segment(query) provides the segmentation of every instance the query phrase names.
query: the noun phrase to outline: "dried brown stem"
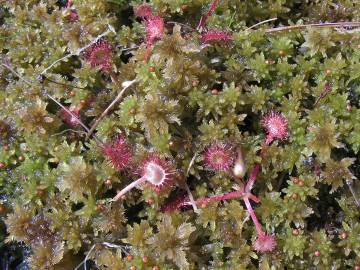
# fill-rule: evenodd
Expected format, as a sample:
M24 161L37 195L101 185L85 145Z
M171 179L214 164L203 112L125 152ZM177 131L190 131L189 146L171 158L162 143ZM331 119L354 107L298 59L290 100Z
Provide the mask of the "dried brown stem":
M185 181L184 185L189 197L189 199L195 213L199 213L199 209L197 208L196 203L189 187L186 181ZM189 164L188 168L187 169L186 176L188 176L191 168L195 161L197 154L198 153L195 153Z
M331 28L350 27L360 27L360 22L341 22L337 23L322 23L310 24L296 25L280 27L273 28L267 29L265 31L266 33L270 33L284 31L288 31L300 29L304 29L310 27L327 28Z
M52 63L40 73L40 75L44 75L48 71L53 68L56 64L63 61L72 56L77 56L87 49L99 40L110 33L115 33L115 32L114 28L110 25L108 25L108 30L107 30L103 33L99 35L88 44L85 46L79 49L75 52L74 53L70 53L57 60Z
M351 180L346 180L346 182L352 195L357 206L360 207L360 200L359 200L353 187L353 184Z
M277 18L270 18L272 19L268 19L255 24L255 25L250 26L252 27L246 28L248 29L246 30L251 29L266 23L269 22L277 20Z
M127 81L125 82L126 84L122 90L120 91L116 97L111 103L103 112L100 116L91 127L88 132L85 140L87 140L92 134L98 125L102 120L108 113L117 102L121 99L125 92L130 86L136 82L136 80L131 80L133 81Z
M49 94L46 94L47 97L53 101L60 107L75 119L76 122L82 127L83 127L86 132L89 133L89 128L75 115L64 106L62 104ZM4 67L14 74L22 81L31 86L32 86L34 82L26 79L20 74L17 72L10 66L6 64L2 63L0 63L0 65ZM102 142L94 136L93 137L96 141L98 144L102 145Z

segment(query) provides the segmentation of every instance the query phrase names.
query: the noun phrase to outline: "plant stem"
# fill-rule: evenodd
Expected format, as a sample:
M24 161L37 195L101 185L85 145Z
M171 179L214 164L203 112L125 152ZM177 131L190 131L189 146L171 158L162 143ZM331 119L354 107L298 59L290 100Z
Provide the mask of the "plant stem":
M246 183L245 192L250 194L253 186L261 167L261 165L260 163L256 163L253 168L249 176L248 182ZM264 149L265 145L269 145L265 142L267 142L267 138L266 137L264 144L263 142L262 147L259 155L262 159L264 154Z
M194 199L190 189L186 181L185 182L185 188L188 194L190 202L192 206L195 213L199 213L199 211L196 205L196 203ZM197 154L198 153L195 153L191 160L187 169L186 176L188 177L190 170L195 161Z
M45 80L49 81L53 83L67 87L79 89L87 89L83 87L74 86L70 84L63 83L55 81L46 77L45 76Z
M90 131L88 127L75 115L64 106L62 104L49 94L45 94L47 97L53 101L59 106L66 112L75 119L75 120L87 133L87 135ZM31 86L35 83L32 81L30 81L26 79L20 74L17 72L10 66L6 64L2 63L0 63L0 65L6 68L11 72L17 76L20 80L24 82L30 86ZM94 140L100 145L104 145L103 144L94 134L93 136Z
M258 234L258 236L264 236L265 234L262 229L262 227L256 216L256 215L252 207L248 198L247 197L243 197L245 198L243 199L246 206L247 210L249 213L252 219Z
M267 33L278 32L283 31L287 31L299 29L303 29L309 27L328 27L332 28L343 27L360 27L360 22L342 22L338 23L322 23L312 24L296 25L280 27L273 28L267 29L264 31Z
M196 200L196 204L200 205L202 204L206 204L212 201L220 201L227 200L235 198L237 198L241 197L244 193L241 191L232 191L234 192L224 193L226 194L211 196L212 197L198 198L200 199Z
M91 46L103 37L107 35L112 32L115 33L115 32L114 28L110 25L108 25L108 30L107 30L103 33L99 35L88 44L85 46L79 49L74 53L70 53L59 59L58 59L51 64L40 73L40 75L42 75L44 74L58 63L72 56L77 56L85 50Z
M237 191L229 192L224 194L211 196L212 197L204 197L200 198L195 201L196 205L208 204L209 202L214 201L223 201L231 199L245 197L250 199L257 203L261 202L260 201L255 195L249 193L247 194L240 190L235 190ZM179 207L186 205L191 205L191 202L189 201L185 201L185 202L179 205Z
M247 28L246 30L248 30L254 28L258 26L266 23L269 22L277 20L277 18L270 18L272 19L268 19L255 24L256 25L252 25L252 26Z
M207 13L201 17L200 21L197 27L197 31L198 29L201 33L201 30L205 27L207 20L208 17L211 16L215 9L217 4L218 4L218 0L213 0Z
M346 180L346 182L352 195L357 206L360 207L360 202L357 197L355 191L353 187L352 181L350 180Z
M256 163L253 168L250 174L249 179L247 183L245 188L245 192L250 192L253 186L255 181L256 181L256 178L260 170L261 165L258 163Z
M104 111L91 127L87 134L86 139L84 140L86 140L91 136L93 132L101 121L107 114L117 102L121 99L125 92L130 86L136 82L136 80L131 80L133 81L126 81L128 82L126 86L119 92L117 96L111 103Z
M122 196L135 187L145 182L146 180L146 178L142 177L140 178L135 181L134 181L119 192L118 193L112 200L112 201L116 201L120 199Z
M96 246L96 244L94 244L88 252L85 258L74 270L77 270L81 267L80 266L84 264L84 270L87 270L87 266L86 263L88 260L90 256L90 255Z

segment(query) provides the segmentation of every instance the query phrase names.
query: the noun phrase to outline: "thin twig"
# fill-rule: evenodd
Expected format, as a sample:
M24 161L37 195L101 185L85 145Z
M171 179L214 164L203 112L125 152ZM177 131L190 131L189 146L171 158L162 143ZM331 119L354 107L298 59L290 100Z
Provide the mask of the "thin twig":
M49 98L53 101L65 111L73 118L75 118L73 119L84 128L86 132L89 132L89 128L84 124L82 122L78 117L74 114L58 101L55 98L48 94L46 94L48 97Z
M23 81L29 85L31 85L35 82L31 82L22 77L22 76L11 67L9 65L2 63L0 63L0 65L1 65L9 70L16 75L19 79ZM45 76L45 80L47 80L53 83L68 87L80 89L85 89L85 88L74 86L72 85L59 82L57 82L53 80L46 77Z
M83 131L80 131L72 129L67 129L65 130L64 130L60 132L50 135L53 136L58 136L64 133L68 132L72 132L81 134L86 135L87 133Z
M141 46L135 46L133 47L125 48L121 49L121 52L133 50L138 48Z
M218 0L213 0L211 4L210 5L208 12L201 17L200 20L199 24L198 24L197 29L199 32L203 32L202 31L206 26L207 21L208 17L210 17L215 10L216 7L218 3Z
M270 18L272 19L268 19L255 24L256 25L252 25L252 26L247 28L246 30L248 30L254 28L258 26L266 23L269 22L277 20L277 18Z
M76 122L82 126L87 133L90 131L88 127L75 115L64 106L62 104L49 94L45 94L47 97L53 101L71 116ZM15 71L12 67L6 64L2 63L0 63L0 65L1 65L6 68L13 73L21 80L27 84L31 86L35 82L32 82L26 79L20 74ZM98 144L102 145L103 144L94 134L93 137Z
M101 121L107 114L112 108L122 97L125 92L130 86L136 82L136 80L131 80L133 81L128 81L124 82L126 83L125 87L121 90L117 96L111 103L104 111L91 127L87 134L86 138L84 139L86 140L91 136L93 132Z
M346 180L346 182L354 199L357 206L360 207L360 203L359 199L358 199L354 189L353 186L352 181L350 180Z
M55 81L46 77L45 76L45 80L47 80L53 83L67 87L79 89L86 89L85 87L81 87L75 86L68 84L60 82Z
M83 263L84 265L84 270L88 270L87 269L86 263L89 258L89 257L91 253L94 249L96 246L96 244L94 244L91 248L87 254L85 258L74 270L78 270Z
M76 52L68 54L61 58L55 61L49 66L43 70L40 74L41 75L45 74L45 73L58 63L72 56L78 56L82 52L91 46L103 37L107 35L112 32L115 33L115 32L114 28L110 25L108 25L108 30L107 30L103 33L99 35L87 45L77 50Z
M187 169L186 175L188 176L189 173L191 168L195 161L197 154L198 153L195 153L190 162Z
M168 21L165 23L173 24L177 24L187 28L193 31L195 31L195 29L190 26L183 23L178 22L174 21Z
M127 255L129 255L129 251L128 253L125 248L131 249L129 248L131 247L124 245L119 245L107 242L102 242L103 245L110 248L121 249L121 251L122 251Z
M196 203L189 187L186 181L185 182L185 188L188 194L190 202L192 206L195 213L199 213L199 209L197 208ZM195 161L197 154L198 153L195 153L191 160L187 169L186 176L188 176L191 168Z
M23 78L24 77L17 72L10 66L6 64L2 63L0 63L0 65L1 65L6 68L14 74L21 80L29 85L32 85L32 82L28 81L27 79Z
M312 24L296 25L280 27L273 28L267 29L264 31L267 33L277 32L282 31L286 31L298 29L303 29L309 27L321 27L319 28L326 27L334 28L345 27L360 27L360 22L342 22L338 23L322 23Z
M332 90L332 86L329 82L325 82L325 86L323 91L320 94L320 95L316 100L313 106L316 107L319 101L327 96Z
M98 243L100 244L107 247L111 248L120 249L127 255L129 255L129 253L124 249L127 248L131 248L125 245L119 245L107 242L101 242L103 243ZM74 270L78 270L80 266L84 264L84 268L85 270L87 269L86 262L88 260L91 253L93 251L97 244L94 244L89 251L86 256L84 260L78 265L76 267Z

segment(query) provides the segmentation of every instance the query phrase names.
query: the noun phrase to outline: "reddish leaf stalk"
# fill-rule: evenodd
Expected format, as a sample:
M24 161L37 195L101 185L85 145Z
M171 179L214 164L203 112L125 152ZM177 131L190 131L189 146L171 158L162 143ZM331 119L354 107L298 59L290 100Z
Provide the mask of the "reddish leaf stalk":
M261 167L262 166L258 163L256 163L253 168L250 174L249 179L247 183L245 188L245 192L250 192L253 186Z
M212 41L223 41L228 42L233 40L232 35L223 31L217 30L210 30L206 32L204 32L201 36L201 42L204 43L209 43Z
M118 200L129 191L135 187L144 183L147 179L144 177L142 177L134 181L119 192L113 199L113 201L117 201Z
M254 224L257 231L258 236L264 236L265 234L260 223L257 218L255 213L252 207L248 198L246 197L243 198L243 199L246 206L247 210L249 213L252 219Z
M196 205L200 205L207 204L213 201L223 201L231 199L244 197L246 194L246 197L252 200L257 203L261 202L260 201L255 195L249 193L249 194L244 193L242 190L238 190L236 191L235 191L227 193L220 195L216 195L209 197L204 197L200 198L195 201ZM178 205L178 208L181 208L183 206L187 205L191 205L190 200L189 202L188 198L182 202Z
M117 201L124 195L135 187L142 184L146 181L155 192L159 192L163 189L172 184L175 177L175 171L170 163L153 153L154 154L150 155L145 159L142 162L139 169L139 173L141 177L124 188L113 198L113 201Z
M201 18L198 26L197 29L203 29L205 27L208 17L211 16L215 9L218 3L218 0L213 0L207 13L208 14L203 15Z
M275 139L281 140L285 139L288 135L288 123L286 118L280 113L272 111L264 116L262 122L267 134L266 136L259 155L262 159L264 154L264 149L266 145L270 145ZM245 193L250 193L261 167L260 163L256 163L253 168L251 172L247 183L245 189Z
M198 205L207 204L212 201L220 201L227 200L235 198L238 198L244 195L242 191L234 191L232 192L227 193L220 195L216 195L209 197L200 198L196 200L196 204Z
M267 235L262 229L262 227L256 216L256 215L252 207L248 197L244 197L243 199L246 206L247 210L249 213L255 226L257 233L257 240L253 242L253 248L257 251L261 253L271 252L275 249L276 245L277 245L276 240L274 235Z

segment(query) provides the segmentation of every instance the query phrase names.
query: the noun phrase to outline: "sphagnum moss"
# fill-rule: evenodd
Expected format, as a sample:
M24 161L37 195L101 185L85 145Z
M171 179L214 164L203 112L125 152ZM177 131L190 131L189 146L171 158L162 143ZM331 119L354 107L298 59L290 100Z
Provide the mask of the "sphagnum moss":
M360 269L359 185L360 57L360 1L286 2L155 0L149 2L116 0L0 1L0 215L2 219L0 261L5 268L14 269L21 263L35 269L249 269Z

